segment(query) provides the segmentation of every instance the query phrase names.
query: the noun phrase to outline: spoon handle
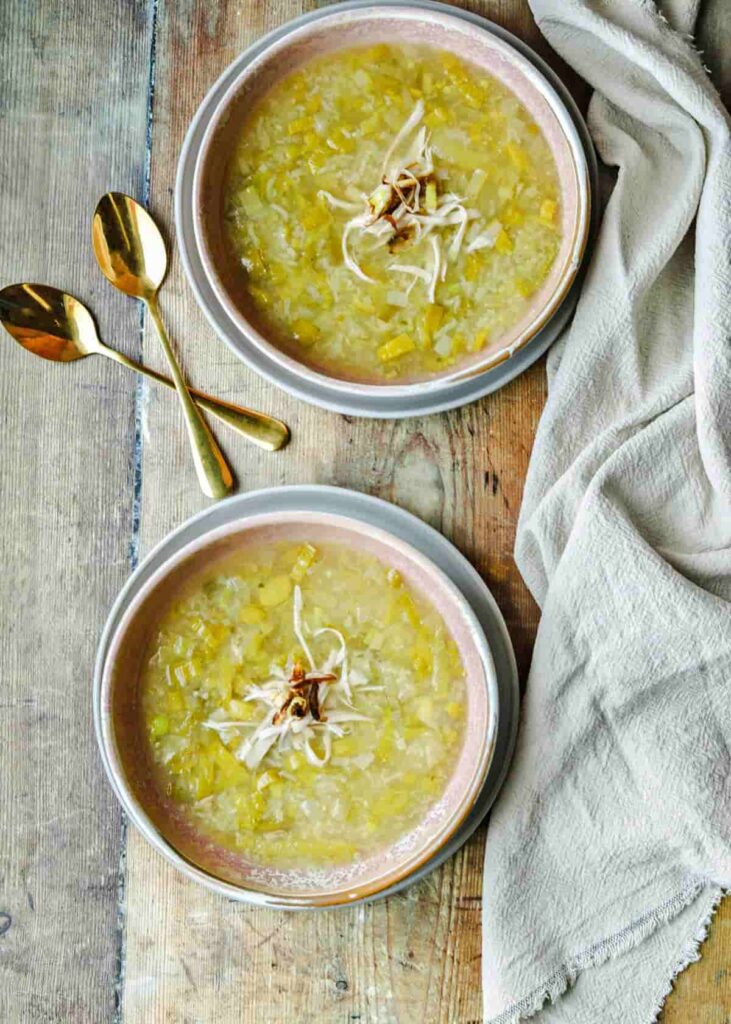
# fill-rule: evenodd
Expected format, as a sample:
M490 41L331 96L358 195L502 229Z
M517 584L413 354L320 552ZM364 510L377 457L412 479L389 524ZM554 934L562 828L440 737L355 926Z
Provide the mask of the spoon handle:
M147 304L170 368L171 374L183 411L199 482L202 489L207 496L217 499L223 497L232 490L233 477L224 457L204 419L199 409L192 400L169 341L165 327L161 318L156 295L147 298Z
M285 423L273 417L218 399L189 386L188 390L197 405L203 408L253 443L268 451L275 451L285 446L290 439L290 431ZM175 385L171 379L156 371L135 362L116 350L105 348L104 353L122 365L155 381L175 391Z

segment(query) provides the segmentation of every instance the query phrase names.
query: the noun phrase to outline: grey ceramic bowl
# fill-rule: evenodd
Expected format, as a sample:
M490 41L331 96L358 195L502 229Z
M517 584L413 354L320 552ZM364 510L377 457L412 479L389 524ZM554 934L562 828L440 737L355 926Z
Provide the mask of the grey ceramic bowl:
M426 557L397 536L357 519L331 513L302 511L262 514L235 520L208 532L171 554L134 594L110 637L98 681L97 710L98 736L105 765L126 813L155 848L190 877L230 897L266 904L294 908L333 906L370 898L398 885L429 862L458 834L478 799L495 753L499 714L498 682L490 648L471 606L454 584ZM246 548L272 540L334 542L364 549L398 570L409 585L437 606L460 652L465 671L468 714L463 742L443 795L428 810L421 821L397 842L359 858L356 862L331 869L278 869L255 863L213 841L194 828L187 817L154 784L142 731L139 697L141 671L146 648L157 621L187 581Z
M193 182L194 242L208 282L231 322L273 365L311 385L325 385L332 392L354 396L411 399L414 395L434 396L460 381L484 374L512 356L537 336L560 307L578 273L589 235L591 211L591 189L585 152L571 115L541 72L509 43L473 21L441 10L383 3L377 7L336 9L281 33L242 69L215 104L197 156ZM548 142L556 163L561 188L562 244L549 276L512 330L449 370L425 380L404 380L390 384L334 376L269 339L248 300L239 268L225 240L222 207L223 185L230 154L250 106L283 76L324 52L361 45L399 41L430 45L452 52L502 81L530 112Z
M108 754L102 728L102 685L111 645L129 608L145 586L166 563L184 548L221 527L266 513L282 515L294 512L326 512L375 526L410 544L435 565L456 586L473 611L487 641L494 664L497 681L497 729L491 762L483 788L463 824L431 859L397 883L382 890L370 899L386 897L417 881L443 863L465 843L483 821L505 780L516 739L519 705L519 690L517 668L509 634L494 598L475 569L448 540L417 517L386 501L343 488L320 485L295 485L241 493L207 507L181 524L152 548L125 583L112 606L99 643L94 671L93 714L102 763L114 792L125 808L127 804ZM223 896L256 904L281 905L273 898L222 882L205 874L169 848L132 808L131 819L151 844L182 873Z

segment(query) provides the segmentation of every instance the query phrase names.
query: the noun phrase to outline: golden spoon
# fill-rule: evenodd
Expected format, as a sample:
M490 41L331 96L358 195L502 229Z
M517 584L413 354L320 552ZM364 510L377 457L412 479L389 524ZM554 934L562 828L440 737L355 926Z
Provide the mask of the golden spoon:
M164 241L156 224L144 208L124 193L110 192L103 195L96 207L92 228L92 242L97 261L106 278L121 291L146 303L166 356L183 411L199 482L205 494L220 499L232 490L233 478L225 459L201 413L193 401L171 347L159 310L157 295L167 270L167 255Z
M76 298L50 286L24 283L8 286L0 291L0 321L13 338L26 350L51 361L69 362L94 354L101 354L172 389L176 387L170 379L131 360L101 343L90 311ZM274 451L284 446L289 438L289 429L284 423L271 417L214 398L194 389L189 390L195 402L252 442L269 451Z

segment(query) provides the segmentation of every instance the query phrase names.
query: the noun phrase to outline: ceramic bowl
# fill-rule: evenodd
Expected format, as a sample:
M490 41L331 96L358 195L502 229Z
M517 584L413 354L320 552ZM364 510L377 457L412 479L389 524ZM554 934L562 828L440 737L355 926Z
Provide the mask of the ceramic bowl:
M469 604L447 577L429 559L389 532L345 516L304 511L255 515L208 532L168 558L143 585L128 606L111 639L102 672L99 699L98 735L105 765L126 813L154 847L188 876L232 898L291 907L333 906L371 897L397 884L430 860L457 832L475 803L489 770L495 747L499 711L497 677L488 643ZM153 783L141 722L139 695L141 671L147 646L157 623L186 582L214 568L238 552L263 543L305 541L340 543L368 552L399 571L408 585L437 607L460 652L465 671L467 702L465 737L444 793L412 830L390 846L334 869L273 868L257 864L211 840L193 827Z
M276 39L247 64L217 102L200 147L193 180L194 240L207 280L220 303L239 331L277 366L312 384L324 384L349 395L407 397L422 393L436 393L455 382L484 373L517 352L539 333L559 308L578 272L589 234L591 192L585 152L571 116L550 84L530 61L489 29L443 11L402 6L395 4L335 11L300 25ZM325 52L381 42L422 44L449 51L496 77L518 97L545 136L556 162L561 189L562 243L546 282L532 298L521 319L503 336L493 339L486 348L444 372L425 379L403 380L388 384L366 379L348 379L328 373L301 353L271 342L247 297L243 270L232 254L226 240L223 213L224 184L229 159L251 106L283 77Z

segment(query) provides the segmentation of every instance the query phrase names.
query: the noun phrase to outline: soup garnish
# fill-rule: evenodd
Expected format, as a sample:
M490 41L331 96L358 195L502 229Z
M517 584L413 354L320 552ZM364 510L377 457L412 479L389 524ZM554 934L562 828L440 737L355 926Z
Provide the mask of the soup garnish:
M264 865L333 866L376 850L405 835L444 792L461 745L465 710L464 674L457 649L437 611L375 557L338 544L313 545L269 544L242 556L215 575L192 586L164 616L151 643L143 673L141 704L153 775L160 792L206 835Z
M251 111L232 159L226 187L225 212L229 242L245 270L245 288L268 335L291 353L336 375L376 380L429 376L498 341L527 312L531 297L547 279L560 245L559 180L550 147L526 109L501 82L450 54L419 46L382 46L329 53L277 83Z

